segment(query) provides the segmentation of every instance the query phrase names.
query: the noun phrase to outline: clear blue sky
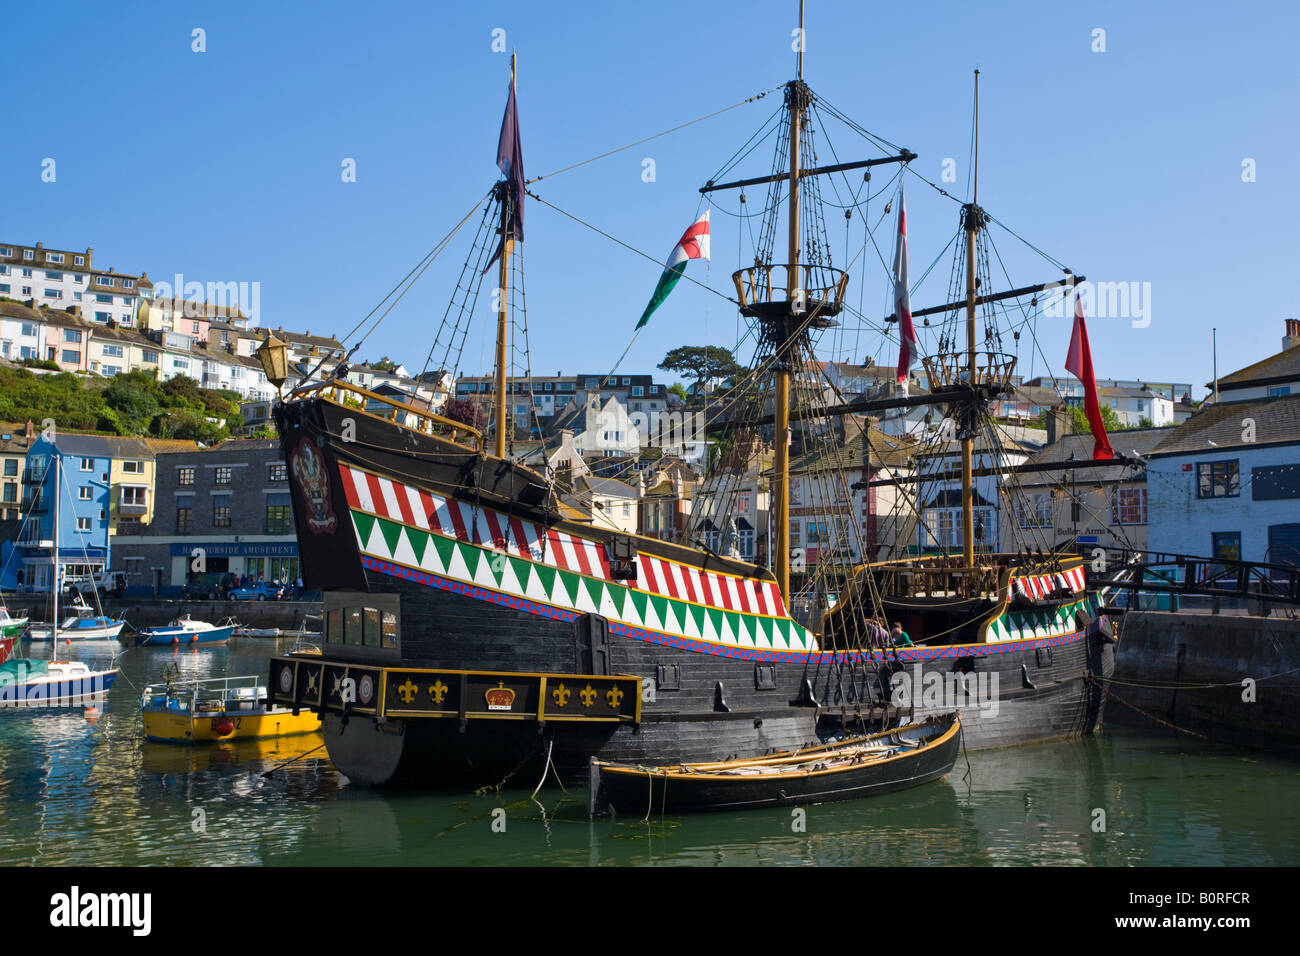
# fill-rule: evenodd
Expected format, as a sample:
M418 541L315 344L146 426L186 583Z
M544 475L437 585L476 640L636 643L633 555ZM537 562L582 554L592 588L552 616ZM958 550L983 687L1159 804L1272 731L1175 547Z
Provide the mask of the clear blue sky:
M343 335L495 181L495 145L508 79L508 56L491 52L494 27L520 56L519 103L527 174L544 174L778 86L793 74L794 0L725 4L665 2L649 4L429 3L73 3L55 16L28 3L5 12L10 29L0 73L9 95L8 137L0 149L0 241L95 249L97 265L201 281L260 281L262 323ZM1285 317L1299 315L1296 225L1300 220L1300 81L1295 48L1300 20L1295 4L1112 3L1060 6L1036 2L893 4L809 0L806 79L816 92L871 130L920 154L915 170L938 182L945 157L956 159L958 195L966 189L972 68L981 68L980 203L1022 235L1093 280L1151 283L1151 325L1141 330L1118 318L1089 323L1098 375L1201 383L1210 379L1210 328L1219 327L1219 370L1235 369L1277 351ZM533 202L528 209L526 259L535 373L606 371L625 348L659 268ZM696 213L699 187L779 104L778 95L537 185L538 194L661 260ZM729 303L683 282L635 345L622 369L649 372L669 348L682 344L735 344L737 320ZM428 274L363 349L421 367L465 250L461 242ZM938 254L957 228L955 205L912 179L908 186L913 278ZM726 292L739 253L737 220L715 213L712 266L691 265L691 274ZM994 235L1017 284L1056 278L1058 274L1004 234ZM888 280L878 260L850 295L872 317L890 312ZM491 359L486 301L465 350L464 369L476 372ZM1059 375L1070 329L1060 320L1040 323L1038 341ZM949 270L945 261L912 299L917 308L943 299ZM856 354L893 362L896 349L850 330ZM840 159L871 155L864 142L831 128ZM764 174L771 153L764 146L739 173ZM356 159L357 183L341 182L342 159ZM57 182L40 181L45 157L57 161ZM1242 183L1242 160L1256 160L1257 182ZM206 53L190 50L195 27L206 30ZM1095 28L1105 29L1106 52L1092 52ZM641 181L646 157L656 160L656 180ZM845 255L842 229L830 241L837 260ZM878 236L888 258L889 225Z

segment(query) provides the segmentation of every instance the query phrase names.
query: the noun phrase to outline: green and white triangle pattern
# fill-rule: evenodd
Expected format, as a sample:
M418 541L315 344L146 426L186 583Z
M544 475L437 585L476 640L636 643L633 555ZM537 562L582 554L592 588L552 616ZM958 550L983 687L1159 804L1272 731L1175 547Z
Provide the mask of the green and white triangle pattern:
M359 550L371 556L526 599L583 612L592 612L633 626L742 647L781 650L813 650L816 646L809 631L789 620L691 606L687 603L656 595L633 596L632 590L622 585L583 576L558 567L531 562L493 550L402 525L359 511L352 511Z

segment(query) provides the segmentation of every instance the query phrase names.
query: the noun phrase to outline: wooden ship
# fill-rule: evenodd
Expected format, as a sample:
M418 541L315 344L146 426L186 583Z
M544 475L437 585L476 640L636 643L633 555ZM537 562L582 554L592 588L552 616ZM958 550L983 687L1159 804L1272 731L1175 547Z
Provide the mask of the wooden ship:
M962 553L859 564L835 585L835 606L821 614L791 613L789 442L773 440L771 569L751 564L712 548L603 529L564 507L553 470L525 465L509 453L507 339L525 192L515 104L514 63L498 161L506 176L491 194L485 250L494 247L498 288L494 417L489 430L347 383L339 374L302 382L274 410L293 489L293 512L306 588L323 590L325 621L321 656L272 658L268 683L272 703L318 712L332 763L359 784L490 785L548 761L566 778L584 779L589 759L652 764L710 761L799 749L849 725L871 731L959 709L969 750L1090 733L1101 723L1103 698L1093 679L1113 667L1110 629L1075 557L975 552L971 533L972 429L963 430L962 481L966 536ZM816 97L803 80L801 52L796 79L786 85L781 141L787 166L771 176L702 190L767 183L772 231L783 206L788 228L785 261L761 257L733 277L741 310L760 333L751 379L767 401L745 426L780 437L791 431L793 370L844 307L848 274L807 253L809 185L837 170L910 162L910 151L826 168L810 163L806 135ZM980 302L970 265L966 302L968 348L927 359L933 388L926 401L945 403L966 422L1006 386L1010 362L976 349L974 314ZM920 696L899 707L899 679L969 690L975 677L996 675L997 707ZM272 382L286 379L283 345L270 339L261 354ZM880 620L903 620L915 644L901 648L881 639ZM983 214L973 202L964 211L968 256L972 257Z

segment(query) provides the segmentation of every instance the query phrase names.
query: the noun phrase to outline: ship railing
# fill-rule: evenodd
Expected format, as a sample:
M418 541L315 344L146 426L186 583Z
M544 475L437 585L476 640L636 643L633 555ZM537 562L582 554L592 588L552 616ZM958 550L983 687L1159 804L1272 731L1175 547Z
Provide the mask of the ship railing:
M257 675L168 681L164 683L147 685L141 693L142 706L159 697L171 700L189 700L191 711L221 709L230 701L245 701L255 702L264 695L264 685L261 676Z
M881 594L914 597L946 597L973 598L997 595L1005 589L1007 575L996 565L970 567L945 561L934 565L917 563L908 565L879 567L875 570L878 588Z
M310 383L295 388L289 395L293 398L302 398L314 393L343 405L357 406L358 410L392 422L400 427L439 437L450 437L451 441L478 450L483 447L483 434L479 429L401 400L376 393L346 381L334 381Z

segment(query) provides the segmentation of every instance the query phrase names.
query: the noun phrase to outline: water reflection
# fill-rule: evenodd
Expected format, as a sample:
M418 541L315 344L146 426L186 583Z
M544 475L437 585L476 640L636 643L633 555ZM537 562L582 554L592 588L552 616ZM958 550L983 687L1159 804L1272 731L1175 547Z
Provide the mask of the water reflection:
M585 790L563 793L553 782L532 801L528 791L440 794L374 791L352 786L330 765L318 734L192 747L144 742L136 694L174 660L186 678L264 673L272 642L238 640L225 647L130 649L121 655L122 675L89 720L85 707L0 712L0 863L56 864L521 865L978 865L1295 865L1300 862L1300 823L1292 800L1297 764L1179 739L1124 730L1089 739L970 755L945 779L905 792L854 802L804 807L802 820L788 809L675 817L587 819ZM108 665L118 647L78 646L75 655L93 665Z

